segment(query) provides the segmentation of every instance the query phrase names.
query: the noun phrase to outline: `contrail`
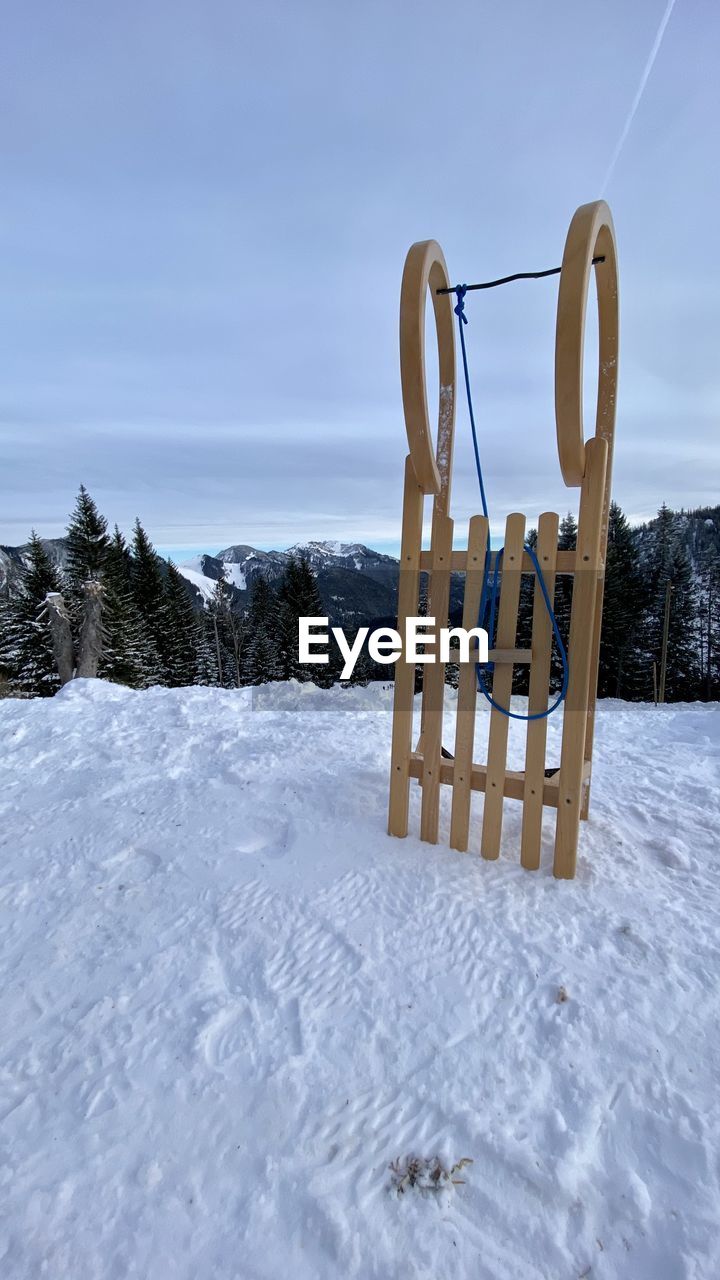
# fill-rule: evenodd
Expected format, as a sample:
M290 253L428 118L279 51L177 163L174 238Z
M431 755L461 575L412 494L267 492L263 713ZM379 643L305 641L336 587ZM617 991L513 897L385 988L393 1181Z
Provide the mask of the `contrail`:
M632 125L661 45L665 31L675 5L675 0L669 0L660 24L637 90L624 126L614 151L603 182L601 194L604 195Z

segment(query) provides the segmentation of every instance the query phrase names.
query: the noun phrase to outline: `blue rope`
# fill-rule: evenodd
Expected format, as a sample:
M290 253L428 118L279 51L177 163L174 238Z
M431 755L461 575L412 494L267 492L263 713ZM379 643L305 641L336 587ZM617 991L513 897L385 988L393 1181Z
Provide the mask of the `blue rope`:
M467 289L467 285L459 285L455 291L458 301L454 311L458 318L465 386L475 459L476 468L479 484L483 513L484 517L489 518L488 508L484 485L472 399L464 331L464 325L468 325L468 320L464 310L464 300Z
M561 688L555 702L545 711L524 715L510 711L494 700L486 685L482 666L486 665L491 672L494 668L494 663L476 664L478 687L492 707L508 718L526 721L544 720L557 709L566 697L569 675L567 654L537 556L533 548L526 544L523 550L529 555L535 571L561 659L563 672ZM459 285L453 290L458 300L454 309L458 322L466 394L478 482L484 516L489 519L472 398L464 330L468 322L465 310L466 285ZM491 582L490 567L490 550L488 537L478 620L478 625L487 631L490 644L494 635L499 589L499 576L504 550L498 550Z

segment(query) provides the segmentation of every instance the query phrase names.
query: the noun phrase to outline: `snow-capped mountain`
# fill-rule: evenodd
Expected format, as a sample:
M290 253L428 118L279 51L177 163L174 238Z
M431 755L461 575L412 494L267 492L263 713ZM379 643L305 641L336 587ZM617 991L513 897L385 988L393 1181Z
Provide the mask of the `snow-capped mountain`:
M357 543L312 541L305 544L297 544L283 551L263 551L246 544L235 544L218 552L216 556L202 555L178 566L199 600L205 603L212 595L217 581L222 579L231 587L231 600L241 606L248 604L255 579L260 575L274 585L282 578L291 556L305 555L316 573L321 597L330 617L347 625L359 624L372 619L394 616L396 607L398 562L395 558Z
M295 544L284 551L261 551L244 544L233 545L217 553L217 559L225 563L250 568L251 574L260 566L269 571L277 565L282 573L291 556L304 556L316 570L325 569L330 566L366 572L373 570L386 571L389 565L397 569L397 561L394 557L375 551L360 543L344 543L336 541L310 541Z
M330 563L344 567L366 572L370 569L389 564L397 566L397 559L375 551L360 543L344 543L336 541L311 541L304 544L296 544L287 551L287 555L304 555L315 569L323 567Z
M19 579L27 550L27 544L19 546L0 546L0 595L13 591ZM53 539L41 539L44 548L52 562L59 566L61 570L65 570L67 559L67 541L64 537Z

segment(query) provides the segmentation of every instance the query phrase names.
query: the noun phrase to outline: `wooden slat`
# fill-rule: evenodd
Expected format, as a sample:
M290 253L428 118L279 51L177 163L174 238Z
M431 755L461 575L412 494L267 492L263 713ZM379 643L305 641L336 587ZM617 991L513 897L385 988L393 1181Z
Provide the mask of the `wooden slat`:
M489 649L488 654L488 661L497 664L530 665L533 659L533 649ZM450 662L460 665L460 649L450 646ZM478 650L471 644L469 650L469 662L476 665ZM477 625L477 621L472 625Z
M488 659L498 665L531 665L533 658L533 653L532 649L497 648L489 651Z
M521 843L521 865L528 869L538 869L540 862L544 778L547 729L547 718L528 722L526 746L524 798ZM547 709L553 633L551 621L544 600L539 579L536 578L533 605L532 641L533 659L530 672L528 712L531 716ZM549 512L541 514L538 524L538 540L536 552L549 598L553 602L554 594L559 518L556 513Z
M581 496L577 541L578 566L583 566L574 579L569 646L570 675L564 711L559 800L554 856L554 874L559 878L573 878L576 870L578 832L583 793L584 759L587 725L590 669L592 657L598 574L602 572L600 553L602 519L608 446L605 440L594 436L586 445L586 464Z
M422 745L424 764L422 779L422 793L420 835L422 840L436 844L438 839L440 795L440 775L445 679L445 665L437 660L425 665L423 673L422 717ZM428 595L428 617L435 617L437 627L446 626L449 612L450 570L453 530L453 521L439 511L436 502L433 517L431 541L434 556Z
M524 797L525 777L523 772L506 770L504 784L504 798L521 801ZM543 780L543 804L547 807L557 807L559 790L559 772ZM471 775L471 791L485 792L487 784L487 766L483 764L473 763ZM440 780L442 785L454 785L455 761L442 759L440 769ZM421 756L412 753L410 757L409 773L411 778L420 780L422 776L423 761ZM583 785L586 785L590 765L585 765L583 772Z
M394 697L388 830L390 835L405 837L408 830L409 793L409 759L412 746L412 731L415 667L401 656L395 665L394 684ZM405 473L401 546L401 566L398 596L398 626L404 635L404 620L409 616L417 616L418 600L420 547L422 538L423 493L417 481L409 455L405 465Z
M589 697L586 721L585 743L583 755L586 763L591 764L593 751L599 663L599 657L605 580L603 571L597 582L592 644L591 648L589 682ZM584 788L580 814L581 820L587 820L589 813L591 782L591 771L589 771L588 785ZM605 532L604 545L602 534L600 552L603 563L603 570L606 555L607 537Z
M509 720L494 707L491 712L488 752L487 781L481 841L481 853L484 858L495 859L499 855L502 826L503 802ZM496 638L497 648L513 648L516 636L525 525L525 516L515 513L507 517ZM493 680L493 700L501 706L509 708L512 688L513 668L510 664L497 667Z
M474 661L462 665L458 689L450 839L450 847L466 852L468 846L471 800L472 763L477 697L477 676ZM485 566L485 558L488 535L488 520L482 516L475 516L470 519L462 626L467 630L478 625L478 617Z
M572 574L575 570L576 551L572 550L565 550L557 552L556 574ZM467 564L467 550L454 550L451 557L451 567L453 572L465 572ZM422 571L429 571L431 567L431 552L425 549L421 554L420 566ZM529 556L524 552L522 572L534 573L534 566ZM497 552L491 552L490 563L490 570L494 568Z

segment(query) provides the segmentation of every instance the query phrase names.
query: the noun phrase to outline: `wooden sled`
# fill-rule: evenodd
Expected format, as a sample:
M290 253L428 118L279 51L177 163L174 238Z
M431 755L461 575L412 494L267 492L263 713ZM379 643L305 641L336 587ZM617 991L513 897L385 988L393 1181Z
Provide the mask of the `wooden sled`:
M491 709L486 763L473 762L477 684L475 660L462 664L458 691L454 759L442 750L445 667L438 661L424 666L420 744L412 750L415 663L398 659L395 676L388 831L399 838L407 835L410 779L417 779L422 787L420 835L425 842L438 843L441 784L452 787L450 846L459 850L468 849L472 791L485 792L480 852L485 859L496 859L500 850L504 799L522 801L521 864L531 870L540 866L543 806L557 809L553 871L558 878L575 876L580 818L588 817L616 402L618 347L618 291L616 251L612 217L605 202L582 205L572 218L566 241L559 284L555 364L555 406L559 462L565 484L581 488L576 551L558 551L558 513L546 512L539 517L537 555L551 600L557 575L574 575L568 655L569 670L559 770L546 777L546 718L528 721L524 772L507 770L508 718ZM428 613L439 627L447 625L451 572L465 573L463 627L477 627L489 526L483 515L470 518L466 550L454 550L450 502L457 387L453 293L437 293L450 287L444 256L436 241L413 244L405 262L400 303L400 348L403 403L409 450L405 468L397 629L404 635L405 619L418 613L420 572L428 573ZM509 708L514 664L529 663L529 714L548 707L552 629L532 562L524 551L526 517L515 512L507 517L494 659L493 698ZM599 370L595 434L585 442L582 409L584 330L590 270L595 270L599 320ZM430 291L437 335L440 386L437 441L433 447L427 407L424 342L426 297ZM521 572L535 574L531 651L515 647ZM424 496L433 495L430 548L421 549Z

